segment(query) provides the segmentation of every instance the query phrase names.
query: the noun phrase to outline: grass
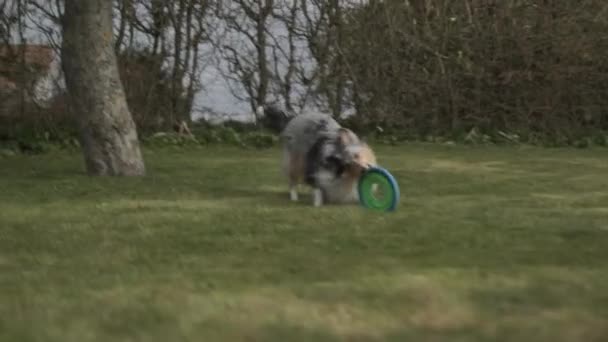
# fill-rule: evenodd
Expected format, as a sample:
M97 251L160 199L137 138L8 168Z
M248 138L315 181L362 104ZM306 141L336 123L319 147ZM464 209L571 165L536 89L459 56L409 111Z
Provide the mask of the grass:
M90 178L82 174L81 155L61 154L0 159L0 341L490 341L608 341L608 163L605 150L585 150L482 147L412 146L379 148L379 159L399 180L403 196L397 213L375 214L356 206L311 207L309 195L299 203L290 203L278 167L279 150L250 151L221 147L184 151L146 151L149 174L146 178Z

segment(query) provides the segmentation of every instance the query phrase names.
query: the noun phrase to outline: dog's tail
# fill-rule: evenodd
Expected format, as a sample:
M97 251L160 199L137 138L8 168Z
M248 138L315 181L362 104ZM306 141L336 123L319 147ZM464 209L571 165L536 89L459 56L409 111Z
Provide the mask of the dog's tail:
M276 133L281 133L286 126L289 122L295 115L293 113L289 113L276 107L272 105L268 105L266 106L259 106L257 109L257 114L260 119L262 126Z

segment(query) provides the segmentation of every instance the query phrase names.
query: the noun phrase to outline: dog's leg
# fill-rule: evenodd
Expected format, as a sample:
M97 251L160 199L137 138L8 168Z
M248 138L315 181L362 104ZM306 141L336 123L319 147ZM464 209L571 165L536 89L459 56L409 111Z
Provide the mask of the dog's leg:
M291 201L298 201L299 198L297 189L299 184L301 183L303 171L303 158L300 153L294 153L290 152L286 146L284 150L283 168L286 175L288 179L289 185L289 195Z
M374 193L378 191L378 184L374 183L373 185L372 183L371 192Z
M313 191L313 205L316 207L320 207L323 203L323 195L322 190L318 188L314 188Z
M293 201L298 201L297 183L292 181L291 180L289 184L289 188L290 200Z

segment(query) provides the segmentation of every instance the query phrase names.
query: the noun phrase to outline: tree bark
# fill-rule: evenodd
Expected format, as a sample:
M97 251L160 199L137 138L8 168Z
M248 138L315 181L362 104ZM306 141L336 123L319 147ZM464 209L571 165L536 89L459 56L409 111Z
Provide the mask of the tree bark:
M145 167L139 144L136 127L126 102L124 90L119 76L116 57L113 45L112 24L112 1L104 0L66 0L63 21L62 65L69 94L71 107L79 122L81 142L87 171L90 175L109 176L136 176L145 174Z

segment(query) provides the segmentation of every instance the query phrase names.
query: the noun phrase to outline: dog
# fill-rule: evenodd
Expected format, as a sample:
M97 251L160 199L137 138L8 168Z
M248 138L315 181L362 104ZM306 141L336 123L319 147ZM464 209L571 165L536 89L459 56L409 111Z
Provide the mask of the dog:
M338 204L355 203L359 201L357 186L360 175L370 167L377 165L376 157L370 146L349 129L343 127L329 115L313 112L296 115L287 113L273 106L258 107L258 113L270 128L280 133L280 137L283 147L282 170L288 181L289 191L289 196L292 201L298 201L299 197L297 190L298 186L306 184L313 189L313 206L318 207L326 203L334 203Z

